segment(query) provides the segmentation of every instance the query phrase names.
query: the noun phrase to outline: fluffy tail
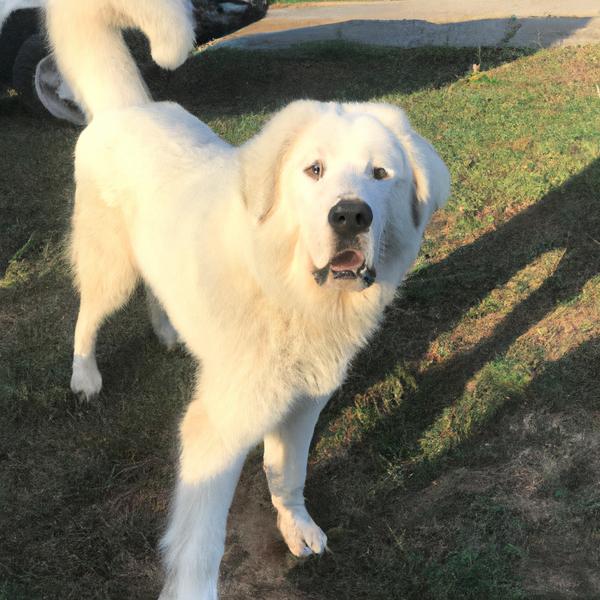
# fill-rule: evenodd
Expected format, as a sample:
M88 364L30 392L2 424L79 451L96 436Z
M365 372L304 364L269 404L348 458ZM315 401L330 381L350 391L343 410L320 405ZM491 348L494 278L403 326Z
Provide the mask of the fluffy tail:
M194 44L194 24L190 0L48 0L46 13L47 29L59 69L74 93L75 98L83 108L89 120L99 111L147 103L151 98L138 69L122 37L122 28L140 28L149 38L153 60L166 69L174 69L184 62Z

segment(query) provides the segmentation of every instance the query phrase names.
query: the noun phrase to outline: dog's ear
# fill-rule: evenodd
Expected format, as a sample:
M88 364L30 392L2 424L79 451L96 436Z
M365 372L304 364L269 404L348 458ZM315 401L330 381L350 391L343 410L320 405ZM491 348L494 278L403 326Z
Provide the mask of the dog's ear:
M450 193L450 177L447 167L429 142L414 131L405 114L399 107L382 103L357 103L344 105L347 111L366 113L376 118L396 135L405 152L412 171L414 186L413 218L417 227L424 227L435 210L445 205Z
M260 133L243 145L240 151L242 186L244 201L250 213L260 222L264 221L271 211L276 200L278 189L279 175L287 153L301 130L319 114L320 103L311 101L295 101L280 111L268 121Z

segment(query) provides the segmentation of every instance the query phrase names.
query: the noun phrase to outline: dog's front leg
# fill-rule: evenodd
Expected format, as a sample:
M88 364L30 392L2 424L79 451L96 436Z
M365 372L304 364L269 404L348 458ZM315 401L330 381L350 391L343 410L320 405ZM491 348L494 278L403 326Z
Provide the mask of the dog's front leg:
M169 525L162 542L167 573L167 580L159 600L216 600L219 566L224 549L227 516L248 446L243 439L219 420L219 415L209 414L203 399L197 399L190 404L181 425L181 449L178 479L172 506Z
M256 391L249 387L247 378L223 377L219 369L212 370L205 363L194 401L189 405L180 427L181 449L178 479L169 525L162 543L167 571L167 581L159 600L216 600L219 564L224 550L227 516L246 453L254 445L286 414L289 406L286 396L267 395L262 388Z
M167 573L167 579L159 600L217 600L218 596L217 590L219 566L224 549L227 515L245 456L243 452L226 468L219 473L200 481L186 481L180 476L178 480L174 498L170 523L162 544L165 554Z
M277 523L280 531L291 552L297 557L304 557L314 553L321 554L326 549L327 537L313 520L305 508L304 493L308 453L314 429L319 415L329 397L301 399L283 422L264 437L264 467L267 477L273 503L278 513Z

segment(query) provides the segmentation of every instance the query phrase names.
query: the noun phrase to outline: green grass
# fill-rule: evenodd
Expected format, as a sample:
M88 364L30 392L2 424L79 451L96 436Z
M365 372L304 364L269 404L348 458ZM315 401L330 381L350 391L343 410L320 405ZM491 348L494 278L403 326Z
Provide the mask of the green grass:
M329 100L381 100L403 105L416 128L432 141L452 171L453 193L449 206L434 219L415 267L371 345L354 362L351 374L323 414L312 458L306 495L315 518L328 532L332 552L317 561L293 561L277 540L257 451L251 455L241 483L223 568L224 598L329 599L600 598L596 569L600 561L600 498L596 489L600 470L600 206L600 102L594 85L600 80L600 47L539 51L446 49L380 49L341 44L322 44L271 53L212 50L199 55L170 77L159 76L150 83L159 98L176 99L234 144L246 140L279 107L300 96ZM140 294L102 329L98 363L105 376L103 394L90 405L79 404L68 392L71 344L77 302L63 254L71 204L72 155L78 131L68 126L27 116L14 97L0 98L0 411L0 600L156 597L161 577L156 545L164 523L173 476L176 422L189 396L195 368L184 351L165 352L153 338ZM470 71L474 62L481 62L481 74Z

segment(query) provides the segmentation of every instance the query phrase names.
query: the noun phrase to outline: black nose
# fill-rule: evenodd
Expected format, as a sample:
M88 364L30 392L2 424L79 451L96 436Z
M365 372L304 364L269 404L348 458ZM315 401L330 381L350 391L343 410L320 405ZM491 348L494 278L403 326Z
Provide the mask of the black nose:
M373 220L373 214L370 206L361 200L356 199L346 200L342 200L332 207L328 216L328 220L334 231L340 235L346 235L351 236L367 231Z

